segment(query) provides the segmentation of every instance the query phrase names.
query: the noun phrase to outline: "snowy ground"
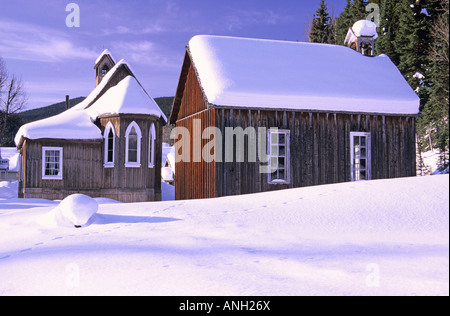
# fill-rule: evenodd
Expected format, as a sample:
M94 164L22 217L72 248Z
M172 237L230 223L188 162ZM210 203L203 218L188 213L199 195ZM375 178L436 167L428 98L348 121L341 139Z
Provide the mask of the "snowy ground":
M432 176L328 185L246 196L197 201L173 201L125 204L103 199L96 200L100 203L98 212L87 226L82 228L52 227L47 219L58 202L37 199L21 200L8 196L8 186L0 184L0 295L449 295L449 175Z

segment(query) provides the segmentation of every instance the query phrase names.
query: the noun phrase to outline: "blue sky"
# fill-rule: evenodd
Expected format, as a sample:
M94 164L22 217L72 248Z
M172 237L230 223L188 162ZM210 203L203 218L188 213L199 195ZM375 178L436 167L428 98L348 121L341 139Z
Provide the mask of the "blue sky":
M66 27L66 17L71 13L66 11L66 6L72 1L50 0L16 0L12 1L0 0L0 55L4 60L9 71L21 77L29 96L28 109L63 101L67 93L70 97L87 96L95 86L94 62L104 48L109 49L116 60L125 59L130 63L136 75L152 97L171 96L175 93L185 47L191 37L200 34L208 34L297 41L305 41L305 22L312 17L319 5L320 0L229 0L225 1L201 0L152 0L148 1L138 0L125 1L113 0L74 0L80 10L80 27ZM343 10L346 0L327 0L329 12L337 14Z

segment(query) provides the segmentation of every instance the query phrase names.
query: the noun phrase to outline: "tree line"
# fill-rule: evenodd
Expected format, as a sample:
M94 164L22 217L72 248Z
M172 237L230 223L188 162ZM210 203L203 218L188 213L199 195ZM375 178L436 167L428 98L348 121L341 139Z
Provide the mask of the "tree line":
M449 98L449 0L348 0L344 10L337 16L330 15L325 0L321 0L317 10L308 26L308 42L343 45L348 30L357 21L363 19L370 19L377 24L378 38L375 43L375 54L386 54L398 68L410 85L420 98L420 107L421 117L416 118L418 151L422 152L438 148L441 153L441 166L448 166L449 142L449 128L448 124ZM422 162L418 160L419 167Z

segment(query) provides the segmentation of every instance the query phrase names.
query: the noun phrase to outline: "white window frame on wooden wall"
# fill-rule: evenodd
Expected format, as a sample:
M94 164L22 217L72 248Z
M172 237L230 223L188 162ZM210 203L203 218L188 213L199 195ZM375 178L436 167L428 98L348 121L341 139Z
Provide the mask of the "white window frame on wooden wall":
M350 151L351 173L351 181L356 181L371 180L372 176L371 173L371 134L368 132L350 132ZM357 137L357 142L355 142L355 137Z
M155 164L155 149L156 133L155 124L153 123L151 123L149 131L149 148L148 159L149 159L148 163L148 167L150 168L154 168Z
M274 129L269 129L268 133L268 154L269 160L268 164L274 172L268 174L268 179L269 184L290 184L291 179L290 178L290 130ZM284 168L279 168L279 159L284 159L285 163ZM283 144L279 142L280 138L279 137L281 135L285 135ZM284 170L284 176L280 178L280 170ZM276 172L277 176L275 179L272 174ZM284 146L284 153L280 148L282 149Z
M141 130L138 125L135 121L132 121L128 126L126 130L125 137L126 141L125 152L125 167L134 168L140 168L141 166L140 160L141 156L141 143L142 135ZM133 127L134 127L135 130L137 135L137 161L129 161L129 135Z
M109 121L105 128L104 137L104 143L105 141L104 148L104 167L107 168L113 168L115 165L115 149L116 137L116 133L114 125L110 122ZM109 153L109 134L112 130L113 135L112 152L112 161L109 161L108 157Z
M42 180L63 180L63 147L42 147ZM46 170L56 170L58 174L46 174ZM56 155L53 157L46 154L50 154L50 152L58 153L58 159L56 162Z

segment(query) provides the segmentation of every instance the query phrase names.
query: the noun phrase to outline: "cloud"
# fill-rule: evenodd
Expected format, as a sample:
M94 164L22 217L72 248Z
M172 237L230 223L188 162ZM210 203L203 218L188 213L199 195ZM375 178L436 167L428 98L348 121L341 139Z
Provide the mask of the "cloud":
M5 58L33 61L48 62L58 62L66 60L81 59L95 59L99 53L88 48L83 47L69 39L64 33L48 28L32 24L0 20L0 55Z
M126 60L131 62L132 66L134 64L148 65L151 66L167 68L179 67L178 55L174 56L170 55L169 53L153 42L144 40L142 41L117 41L112 43L110 49L114 56L125 56Z
M235 10L234 14L225 16L225 23L230 31L243 28L249 25L275 25L281 22L285 21L290 18L287 16L283 16L277 13L270 10L266 11L253 11Z
M111 28L103 29L102 31L104 35L118 35L116 34L123 35L125 34L130 35L137 35L154 34L164 32L165 30L163 26L157 23L153 23L155 24L145 26L144 28L134 29L136 28L131 28L127 26L119 25L115 27Z

